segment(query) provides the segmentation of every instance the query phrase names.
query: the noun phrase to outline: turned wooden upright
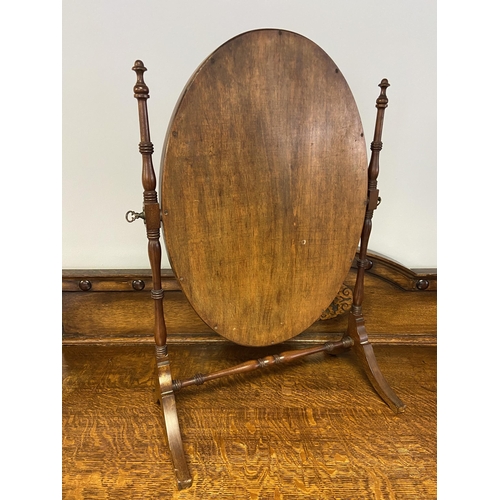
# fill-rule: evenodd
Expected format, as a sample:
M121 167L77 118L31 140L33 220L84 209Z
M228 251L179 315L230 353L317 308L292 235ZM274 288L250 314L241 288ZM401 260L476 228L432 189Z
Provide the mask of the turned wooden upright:
M141 140L139 148L143 161L144 212L127 212L127 220L145 219L153 283L158 400L162 403L165 426L179 488L188 487L192 482L183 449L174 393L185 387L203 384L215 379L287 363L318 352L337 353L353 348L375 389L395 412L403 411L404 407L381 373L366 332L362 310L365 271L371 265L366 256L373 214L379 203L377 184L384 113L387 103L387 80L382 80L377 101L377 117L368 170L364 134L355 101L340 70L324 51L307 39L288 30L254 30L235 37L211 54L189 80L173 113L166 136L161 163L161 207L157 197L147 110L149 91L142 77L146 69L140 60L132 67L138 76L133 95L138 99ZM173 380L168 354L160 274L161 267L160 228L162 224L171 264L184 293L202 319L217 332L229 340L245 346L277 345L299 334L316 321L335 299L349 270L360 239L357 280L347 330L342 339L301 350L281 352L211 373L197 373L185 380Z
M154 300L155 312L155 320L154 331L156 348L157 370L156 382L157 396L162 405L164 415L167 438L176 472L179 490L188 487L193 483L187 467L181 438L174 396L166 342L167 336L163 305L164 294L161 283L161 260L160 231L161 217L156 188L156 178L152 162L153 146L150 137L147 104L149 96L149 90L143 79L143 73L147 70L141 61L136 61L132 69L137 73L137 82L134 88L134 96L138 102L138 106L141 142L139 144L139 150L143 157L142 180L144 190L143 199L143 213L131 217L130 221L140 217L145 219L148 242L148 253L152 271L153 287L151 294Z
M163 291L161 287L161 258L160 231L161 224L160 211L156 189L156 175L153 167L152 156L154 149L150 136L147 103L149 96L149 89L144 82L143 74L146 69L141 61L136 61L133 69L137 75L137 82L134 88L134 97L138 100L140 131L139 151L142 156L143 207L148 241L148 253L152 271L153 289L151 293L152 297L155 301L155 339L158 355L166 355L166 329L163 308Z
M382 132L385 109L388 105L388 99L386 95L386 89L390 85L387 79L383 79L379 85L381 92L376 102L377 113L374 137L370 147L372 152L368 170L368 182L367 205L360 243L359 255L357 263L358 268L352 307L349 316L348 329L343 339L352 338L353 342L353 348L362 364L372 384L384 401L397 413L404 412L405 406L391 388L380 371L371 345L369 341L362 312L362 304L364 293L364 278L365 270L371 268L371 263L367 258L368 243L372 228L372 220L374 211L378 206L381 200L377 186L377 180L379 172L379 158L382 147Z

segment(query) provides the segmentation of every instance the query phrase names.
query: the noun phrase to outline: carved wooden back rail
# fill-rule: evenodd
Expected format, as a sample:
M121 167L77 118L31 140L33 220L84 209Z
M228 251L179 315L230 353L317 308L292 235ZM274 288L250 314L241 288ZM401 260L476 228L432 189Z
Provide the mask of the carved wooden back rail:
M289 31L269 29L246 32L225 43L205 60L186 85L170 121L162 157L161 206L157 197L147 110L149 90L144 81L144 64L137 60L133 68L138 78L133 92L138 101L143 170L144 206L143 213L128 212L127 220L145 219L153 281L158 398L162 405L168 440L179 488L189 487L192 481L183 450L174 394L184 387L295 360L317 352L336 353L353 348L375 389L396 413L405 409L381 373L366 333L362 309L367 252L373 214L379 203L377 182L388 81L384 78L376 104L377 116L368 169L364 136L355 101L342 74L327 54L310 40ZM160 229L162 224L171 264L184 293L197 313L214 331L243 346L276 345L297 335L314 322L334 299L350 267L360 240L357 276L347 330L342 339L306 349L287 351L207 374L198 373L185 380L172 380L168 353L161 284L161 264Z

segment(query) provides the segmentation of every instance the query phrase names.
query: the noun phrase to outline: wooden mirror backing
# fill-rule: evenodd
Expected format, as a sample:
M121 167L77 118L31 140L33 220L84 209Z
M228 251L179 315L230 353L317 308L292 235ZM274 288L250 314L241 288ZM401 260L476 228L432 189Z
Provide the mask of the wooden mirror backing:
M242 345L255 346L276 344L298 335L319 318L335 297L351 265L359 242L366 210L367 182L367 161L364 135L356 104L344 77L330 57L317 45L303 36L285 30L265 29L248 32L229 40L206 59L187 83L172 117L166 136L161 164L161 210L166 247L172 267L190 304L210 327L228 339Z

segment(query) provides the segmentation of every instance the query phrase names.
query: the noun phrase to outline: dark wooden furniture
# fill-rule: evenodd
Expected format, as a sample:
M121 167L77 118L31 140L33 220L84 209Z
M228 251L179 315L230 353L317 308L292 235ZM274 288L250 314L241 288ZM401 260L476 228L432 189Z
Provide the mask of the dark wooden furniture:
M192 482L183 449L174 394L184 387L297 359L317 352L338 353L353 348L376 390L393 410L400 413L405 407L382 376L366 333L362 311L364 272L368 266L367 251L373 213L379 202L377 183L384 111L387 106L387 80L382 80L377 105L377 118L368 169L364 136L355 101L340 70L320 47L300 35L285 30L267 29L243 33L224 44L201 64L185 87L168 126L161 163L161 204L157 197L146 102L150 94L142 76L146 69L140 60L132 67L138 76L134 90L139 106L141 140L139 147L143 160L144 211L127 213L128 220L145 219L153 284L158 397L162 404L168 440L179 488L189 487ZM168 355L161 283L161 248L159 243L161 223L172 267L188 300L203 320L216 332L242 346L267 346L284 342L305 330L327 309L341 287L360 242L357 277L347 331L341 339L316 346L272 355L207 374L198 373L184 380L173 380Z

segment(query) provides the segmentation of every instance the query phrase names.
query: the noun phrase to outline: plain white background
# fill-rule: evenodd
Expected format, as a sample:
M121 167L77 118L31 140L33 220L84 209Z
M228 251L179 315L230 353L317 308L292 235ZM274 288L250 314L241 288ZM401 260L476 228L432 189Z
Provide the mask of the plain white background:
M135 80L131 67L136 59L142 59L148 70L145 75L151 97L148 102L152 139L156 151L153 160L158 172L163 139L174 106L185 84L199 64L220 45L237 34L256 28L275 27L298 32L320 45L338 65L350 86L360 111L368 146L372 138L376 112L375 103L381 79L388 78L392 86L388 89L389 107L386 111L379 181L382 203L375 215L370 248L412 268L437 266L436 245L436 4L434 0L405 1L341 0L253 0L172 1L158 0L65 0L63 7L63 188L62 196L63 236L62 268L149 268L143 223L127 224L123 215L129 210L142 211L141 158L137 149L139 139L137 107L132 90ZM163 267L169 267L164 251Z

